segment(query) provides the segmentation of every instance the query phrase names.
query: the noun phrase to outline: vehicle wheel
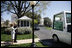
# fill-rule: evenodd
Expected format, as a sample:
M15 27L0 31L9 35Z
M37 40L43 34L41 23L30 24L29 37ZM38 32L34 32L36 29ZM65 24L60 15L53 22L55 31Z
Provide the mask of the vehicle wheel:
M55 42L59 42L59 40L57 36L55 35L53 35L53 39Z

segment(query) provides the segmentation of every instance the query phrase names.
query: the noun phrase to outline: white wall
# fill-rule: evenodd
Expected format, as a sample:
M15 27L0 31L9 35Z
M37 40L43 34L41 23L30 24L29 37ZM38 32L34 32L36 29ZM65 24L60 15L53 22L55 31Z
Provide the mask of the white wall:
M44 25L44 19L42 17L40 20L40 25Z

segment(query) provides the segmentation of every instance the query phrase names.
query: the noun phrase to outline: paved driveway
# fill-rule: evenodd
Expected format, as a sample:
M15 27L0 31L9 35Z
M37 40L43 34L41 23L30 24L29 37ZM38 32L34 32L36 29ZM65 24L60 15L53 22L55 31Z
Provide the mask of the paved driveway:
M48 30L44 27L40 27L40 30L36 31L35 30L35 35L37 35L41 40L44 39L51 39L51 30Z
M54 42L51 35L51 30L49 30L44 27L40 27L40 30L39 31L35 31L35 35L39 37L40 38L40 42L44 45L47 45L51 47L70 47L70 45L60 42L58 43Z

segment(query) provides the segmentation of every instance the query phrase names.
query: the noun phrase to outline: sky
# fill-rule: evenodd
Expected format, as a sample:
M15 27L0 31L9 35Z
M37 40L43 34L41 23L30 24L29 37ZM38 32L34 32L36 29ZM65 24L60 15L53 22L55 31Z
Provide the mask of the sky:
M50 6L47 6L47 9L43 12L45 12L45 14L41 13L41 17L44 18L44 17L48 17L52 20L50 21L53 21L53 15L62 11L71 11L71 1L51 1ZM6 12L4 12L2 16L3 19L6 20L10 20L11 22L11 14L12 16L11 12L10 14Z

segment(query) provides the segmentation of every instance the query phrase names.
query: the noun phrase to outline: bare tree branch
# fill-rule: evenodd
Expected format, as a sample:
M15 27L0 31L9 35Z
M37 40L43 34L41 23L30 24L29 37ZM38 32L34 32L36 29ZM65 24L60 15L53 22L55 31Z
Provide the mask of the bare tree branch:
M6 9L0 12L4 13L2 12L6 11Z
M2 7L1 8L5 8L1 10L4 10L5 9L8 8L9 11L12 13L16 14L19 17L23 16L24 15L29 12L29 11L32 10L31 6L30 5L29 1L7 1L5 2L5 5L4 4L1 5ZM45 6L43 8L47 5L47 2L42 3L41 1L40 4L38 4L39 2L38 0L37 3L35 4L35 6L34 6L36 9L35 11L39 11L39 8L42 8L42 7L41 7L43 5ZM43 9L40 9L41 10L43 11ZM41 6L38 6L38 5L41 5ZM2 6L2 5L4 5L4 6ZM7 5L7 7L5 5ZM38 6L37 8L36 6ZM6 7L6 8L3 7ZM11 10L11 9L13 9ZM46 4L45 4L46 3ZM38 4L38 5L37 5ZM13 11L13 12L12 11Z
M31 9L32 11L32 8L27 11L26 12L26 13L30 11ZM35 5L34 7L38 4L39 0Z
M14 14L17 14L9 10L8 11Z
M15 0L14 3L15 1L15 6L17 9L17 4Z
M23 6L23 4L24 2L20 2L22 3L21 6L21 10Z
M28 1L25 1L22 13L24 13L20 16L23 16L25 14L26 8L26 2Z
M22 16L31 10L32 10L32 8L27 11L25 10L28 9L28 8L30 4L30 2L26 8L25 7L25 6L23 7L25 8L24 12L21 16ZM38 1L35 6L37 5L39 1Z
M26 8L26 9L30 6L30 2Z
M12 3L12 7L14 10L16 15L17 13L15 7L15 6L10 0L11 5Z
M35 6L40 2L38 1Z
M8 5L6 2L2 2L3 4Z

